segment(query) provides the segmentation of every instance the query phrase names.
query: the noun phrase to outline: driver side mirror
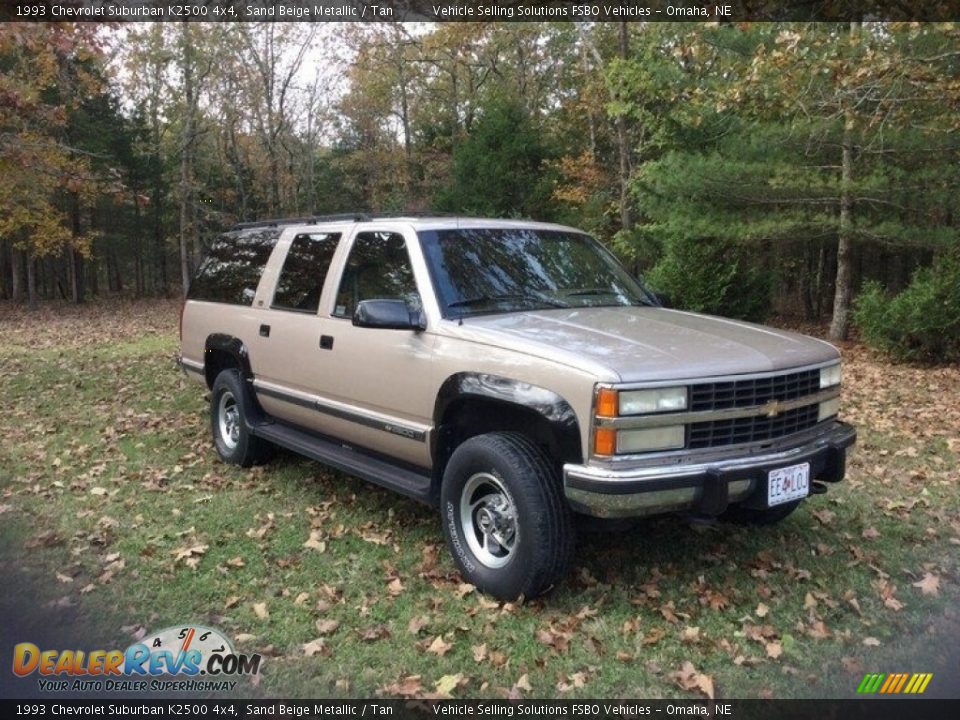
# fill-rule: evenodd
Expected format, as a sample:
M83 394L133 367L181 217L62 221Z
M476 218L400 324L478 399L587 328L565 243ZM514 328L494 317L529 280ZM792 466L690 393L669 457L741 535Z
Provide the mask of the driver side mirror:
M359 302L352 319L354 326L371 328L421 331L426 329L426 319L422 310L410 310L406 302L398 299L371 299Z

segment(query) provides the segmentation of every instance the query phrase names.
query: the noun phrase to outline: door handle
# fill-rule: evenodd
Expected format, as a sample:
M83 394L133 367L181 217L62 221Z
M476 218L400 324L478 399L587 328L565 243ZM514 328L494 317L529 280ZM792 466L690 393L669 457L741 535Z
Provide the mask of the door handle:
M269 337L270 333L270 325L265 324L261 324L259 330L260 336L265 337Z
M320 348L327 350L332 350L334 341L334 337L327 335L321 335L319 343Z

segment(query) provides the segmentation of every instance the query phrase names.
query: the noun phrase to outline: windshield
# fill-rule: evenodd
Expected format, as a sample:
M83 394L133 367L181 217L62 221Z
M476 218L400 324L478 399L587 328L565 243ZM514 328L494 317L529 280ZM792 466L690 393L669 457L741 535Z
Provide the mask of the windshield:
M536 309L609 306L655 305L653 298L616 260L612 255L590 237L580 233L532 229L453 229L420 232L419 236L444 317L461 317L473 314L511 312Z

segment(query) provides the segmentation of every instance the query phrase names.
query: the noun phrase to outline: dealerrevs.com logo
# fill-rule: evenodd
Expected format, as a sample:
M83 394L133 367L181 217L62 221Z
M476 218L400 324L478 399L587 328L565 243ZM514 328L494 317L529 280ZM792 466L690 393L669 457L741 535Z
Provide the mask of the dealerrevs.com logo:
M237 654L230 641L218 630L194 625L167 628L147 636L123 650L42 650L31 642L18 643L14 648L13 673L23 679L36 674L40 691L106 691L163 692L232 691L237 684L236 677L258 674L262 658L261 654Z

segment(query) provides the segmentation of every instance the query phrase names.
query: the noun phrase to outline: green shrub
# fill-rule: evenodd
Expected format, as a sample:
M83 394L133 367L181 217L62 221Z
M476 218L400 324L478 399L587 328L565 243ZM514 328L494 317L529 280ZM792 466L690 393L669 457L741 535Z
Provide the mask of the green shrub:
M651 287L668 298L672 306L682 309L754 321L762 321L769 312L771 283L770 275L747 260L744 249L731 243L715 239L677 238L666 242L663 256L645 278Z
M870 345L885 350L898 359L929 362L960 361L960 256L943 256L932 268L922 268L915 273L906 289L891 298L878 282L867 283L856 302L855 319L865 341Z

